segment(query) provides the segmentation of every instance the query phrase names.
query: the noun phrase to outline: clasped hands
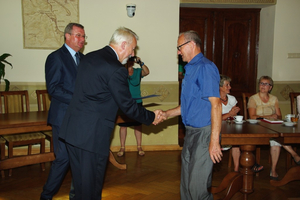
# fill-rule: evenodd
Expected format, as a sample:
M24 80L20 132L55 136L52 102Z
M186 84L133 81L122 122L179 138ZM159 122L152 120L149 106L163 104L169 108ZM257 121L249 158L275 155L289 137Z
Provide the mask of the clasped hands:
M229 113L230 113L230 116L234 116L237 115L237 114L240 110L240 108L236 106L232 107L232 108Z
M153 122L154 125L156 125L162 122L167 119L167 115L165 111L161 110L157 110L153 111L155 114L155 118Z

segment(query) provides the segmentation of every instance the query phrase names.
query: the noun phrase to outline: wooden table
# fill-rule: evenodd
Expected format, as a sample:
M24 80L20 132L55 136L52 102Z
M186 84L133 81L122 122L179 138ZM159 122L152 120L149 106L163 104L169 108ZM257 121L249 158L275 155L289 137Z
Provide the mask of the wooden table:
M274 139L276 140L281 144L299 144L300 142L300 125L296 125L291 127L283 125L284 124L270 124L265 122L261 122L260 125L275 131L279 133L280 137ZM281 186L295 180L300 180L300 166L296 166L289 169L285 176L280 181L270 180L271 185L276 186ZM289 160L289 163L291 163L291 160Z
M47 111L33 111L35 112L15 113L0 114L0 135L14 134L31 132L46 131L51 131L52 127L47 125L47 121L48 113ZM14 157L5 159L6 160L1 160L0 165L0 170L10 169L23 166L45 162L53 161L55 159L53 151L49 153L46 153L30 155ZM126 164L121 164L116 161L114 156L110 150L109 160L112 164L120 169L126 169Z
M211 193L217 193L227 189L225 199L230 199L235 193L239 191L243 193L244 199L247 199L249 194L253 192L253 186L254 172L252 171L252 167L255 163L255 158L252 152L256 149L256 145L269 145L270 138L279 138L279 133L266 127L262 126L258 124L251 124L247 122L240 124L236 124L234 123L230 124L224 121L222 123L221 137L222 135L221 145L240 145L241 152L240 161L240 172L232 172L226 175L226 176L218 187L212 188Z

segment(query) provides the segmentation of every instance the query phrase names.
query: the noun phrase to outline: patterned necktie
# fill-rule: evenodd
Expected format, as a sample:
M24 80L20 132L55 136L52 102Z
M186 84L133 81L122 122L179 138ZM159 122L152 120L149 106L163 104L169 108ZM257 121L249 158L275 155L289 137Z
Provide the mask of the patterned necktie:
M77 67L79 65L80 61L80 55L77 51L75 55L76 59L76 61Z

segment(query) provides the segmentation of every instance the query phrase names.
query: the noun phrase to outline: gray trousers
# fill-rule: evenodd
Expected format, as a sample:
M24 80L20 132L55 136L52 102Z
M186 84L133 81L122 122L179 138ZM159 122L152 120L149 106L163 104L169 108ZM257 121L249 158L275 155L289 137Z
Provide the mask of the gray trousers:
M210 141L211 131L211 125L205 127L199 128L195 128L186 126L186 132L184 140L184 145L182 151L181 157L182 161L181 174L181 181L180 188L181 200L213 200L213 195L207 190L211 185L213 163L210 157L208 149Z

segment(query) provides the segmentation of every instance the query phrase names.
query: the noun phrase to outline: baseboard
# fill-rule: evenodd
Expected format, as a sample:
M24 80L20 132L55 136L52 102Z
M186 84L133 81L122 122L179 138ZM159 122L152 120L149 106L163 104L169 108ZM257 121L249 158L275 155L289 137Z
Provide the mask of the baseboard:
M146 151L162 151L179 150L183 150L181 149L183 148L178 145L146 145L142 145L143 150ZM133 151L137 151L137 146L135 145L129 145L124 147L127 152ZM113 146L110 148L112 152L118 152L120 148L120 146Z
M144 146L142 145L143 150L146 151L164 151L179 150L183 150L181 149L183 148L178 145L146 145ZM14 156L27 155L28 150L27 147L21 147L14 149ZM125 148L127 152L133 151L131 152L137 151L137 146L135 145L129 145L125 147ZM40 148L38 147L32 147L32 154L37 154L40 152ZM120 146L113 146L110 148L112 152L118 152L120 148ZM46 152L50 152L50 147L46 147ZM5 155L8 156L7 149Z

